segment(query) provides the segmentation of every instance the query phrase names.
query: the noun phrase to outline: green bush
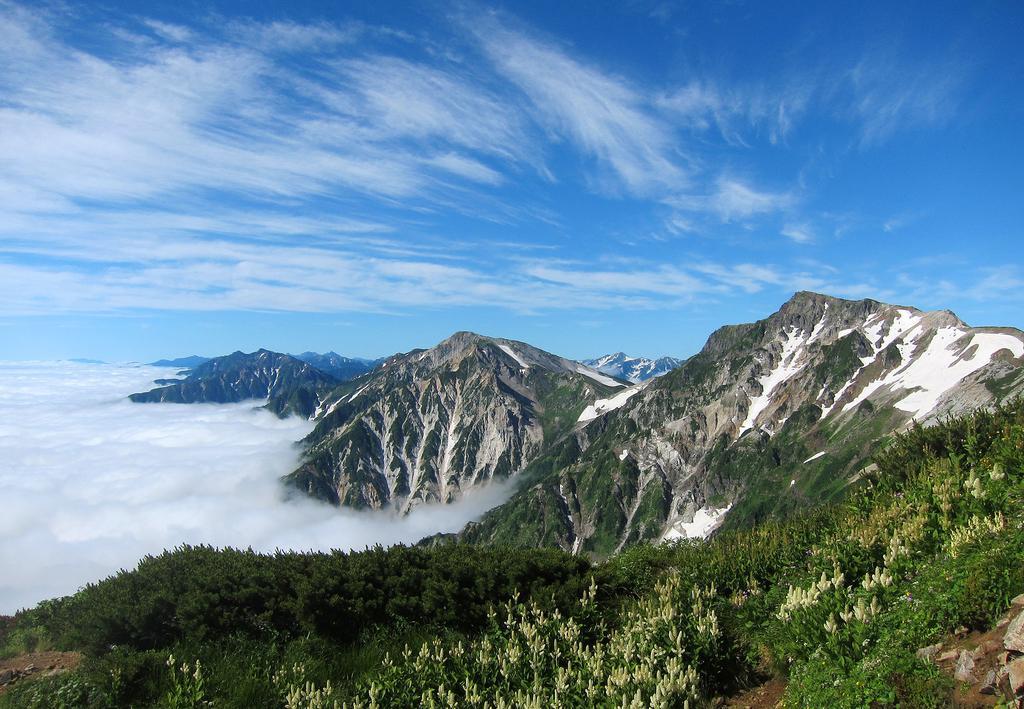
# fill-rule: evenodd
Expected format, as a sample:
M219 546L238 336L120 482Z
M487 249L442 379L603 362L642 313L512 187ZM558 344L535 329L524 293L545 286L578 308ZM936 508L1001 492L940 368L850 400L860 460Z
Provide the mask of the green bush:
M94 656L121 646L139 650L168 648L179 642L210 642L232 635L291 638L311 634L338 642L354 641L369 629L405 623L468 630L482 627L492 604L503 602L516 591L550 608L570 605L590 581L590 562L557 550L482 548L456 545L430 549L401 546L369 549L363 552L318 554L284 553L265 555L249 551L186 546L141 560L136 569L88 586L72 597L47 603L23 615L12 638L20 632L47 635L59 647L84 649Z

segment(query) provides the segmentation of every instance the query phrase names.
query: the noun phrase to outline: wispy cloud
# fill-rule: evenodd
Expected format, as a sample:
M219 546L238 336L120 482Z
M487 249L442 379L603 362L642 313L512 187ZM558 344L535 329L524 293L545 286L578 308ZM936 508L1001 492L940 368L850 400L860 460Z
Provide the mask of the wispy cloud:
M803 83L793 82L788 85L780 85L770 89L764 86L734 86L707 80L694 80L687 84L664 93L657 98L657 105L671 116L676 123L692 131L705 132L713 128L731 145L748 146L752 134L764 132L771 144L783 143L790 131L807 110L810 97L809 87Z
M610 270L576 269L545 265L535 265L527 269L528 274L543 281L569 286L584 292L602 293L609 292L633 294L638 293L656 294L675 297L687 297L708 290L708 284L693 275L675 267L667 266L637 270L633 269Z
M229 22L227 29L229 38L233 41L250 47L261 52L273 53L278 52L290 53L302 51L319 51L328 50L357 41L369 29L359 23L354 22L343 25L324 22L310 23L301 23L290 21L275 21L263 23L250 20L244 21L236 21ZM182 37L171 34L172 39L184 41L189 35Z
M466 148L508 161L527 153L529 144L519 117L467 77L381 55L326 65L320 74L297 74L276 59L275 52L315 52L351 41L354 30L323 25L251 24L233 34L254 37L248 44L197 36L159 23L148 25L172 41L142 48L120 45L114 59L72 50L60 42L38 16L0 7L6 35L16 39L0 48L0 86L6 94L0 117L0 153L6 162L0 189L4 209L23 210L27 205L45 208L86 200L129 202L171 195L195 197L228 191L244 197L273 200L316 197L339 192L391 199L426 198L445 193L454 180L498 184L502 165L484 165L478 157L458 153Z
M162 39L173 42L184 43L190 41L193 37L193 33L189 28L176 24L164 22L153 19L143 19L143 24Z
M959 106L961 89L965 78L965 65L949 61L907 64L887 52L871 52L860 60L848 73L851 95L849 109L854 119L860 123L861 143L866 146L877 145L901 130L943 125L954 116Z
M887 233L892 233L903 229L921 220L926 215L920 211L911 211L896 214L886 219L882 222L882 230Z
M743 221L754 217L782 212L793 206L797 200L796 195L789 191L775 192L755 187L743 180L723 175L716 180L708 194L680 194L664 199L665 203L678 210L685 212L711 214L716 216L723 222Z
M477 25L477 38L500 72L521 88L532 104L532 111L549 130L575 143L586 153L609 169L628 192L642 196L678 188L685 183L687 173L678 163L674 140L670 128L657 117L645 92L634 89L626 80L579 60L557 45L505 26L498 17Z
M497 12L452 25L444 43L360 23L201 20L187 27L144 17L64 31L76 17L0 1L0 162L0 310L4 315L153 309L403 310L486 304L523 313L572 308L652 308L708 293L746 292L807 282L830 286L833 282L767 264L759 274L727 257L703 270L655 261L609 266L602 246L576 230L573 211L548 194L558 188L573 198L612 198L641 218L619 244L684 234L769 233L817 248L827 239L829 220L808 208L814 189L786 173L767 176L748 157L759 149L784 150L802 122L822 113L861 126L863 145L875 145L909 126L941 125L957 103L957 77L903 62L890 74L875 55L828 70L739 83L693 74L668 87L655 85ZM529 223L556 235L524 238L534 250L550 249L550 260L523 262L491 226ZM567 266L556 259L571 251L583 262Z
M424 247L409 247L403 254L401 244L376 237L346 237L337 244L298 245L269 242L232 241L179 237L171 241L138 236L105 239L99 249L89 242L64 240L46 247L47 254L61 256L60 263L23 263L0 260L0 295L6 315L28 315L61 312L106 312L139 308L162 310L268 310L321 312L351 311L380 312L411 308L478 305L482 303L520 312L575 308L650 307L654 304L643 296L647 289L611 294L596 285L544 282L527 269L493 273L481 267L478 249L459 255L459 243L445 244L446 254L437 254ZM29 243L17 247L24 255L40 251ZM359 254L353 254L349 243L359 244Z
M781 229L781 234L786 237L797 243L809 243L815 240L813 230L807 223L788 223Z
M330 65L340 72L348 91L320 86L310 87L311 92L327 106L357 122L368 138L387 140L406 138L421 140L440 140L462 148L515 161L534 160L540 149L530 135L524 117L495 92L489 89L483 77L466 73L464 69L430 67L394 57L374 56L366 58L344 60Z
M968 291L969 297L979 301L992 301L1007 300L1019 302L1024 300L1024 274L1017 265L1005 265L982 269L979 280L972 284Z
M930 278L906 271L898 273L897 280L908 302L920 303L927 307L946 307L949 301L957 298L984 304L1001 303L1019 303L1024 300L1024 274L1017 265L987 266L967 269L965 264L956 262L954 270L946 269L943 276Z

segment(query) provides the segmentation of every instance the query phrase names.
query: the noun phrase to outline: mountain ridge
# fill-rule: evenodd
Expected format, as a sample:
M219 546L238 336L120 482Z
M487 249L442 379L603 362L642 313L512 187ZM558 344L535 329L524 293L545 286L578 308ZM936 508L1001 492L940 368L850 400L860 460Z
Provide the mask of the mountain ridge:
M474 543L549 546L603 557L637 542L710 535L718 526L737 527L843 496L887 437L916 423L928 425L946 416L1004 401L1024 391L1024 333L1013 328L970 327L949 310L930 311L868 299L850 300L799 290L775 312L756 322L724 325L711 333L701 351L663 374L635 383L514 340L459 330L435 345L380 359L374 368L345 383L329 377L309 387L289 376L290 390L254 393L270 396L269 407L280 415L295 411L316 421L314 430L303 440L303 462L283 480L291 488L338 505L409 512L422 503L457 501L468 489L511 478L520 485L511 498L466 527L456 538ZM187 379L141 396L170 401L195 384Z
M212 358L198 355L190 355L185 357L162 359L148 363L149 366L164 367L175 367L185 369L190 369L200 365L210 360Z
M314 415L324 394L339 384L339 380L307 363L287 355L262 349L250 353L238 352L211 359L189 370L187 376L180 381L160 380L163 385L149 391L132 394L127 398L136 403L233 403L251 399L268 399L267 408L282 417L293 413L308 418Z
M583 363L600 371L635 383L639 383L665 374L681 364L683 360L666 356L657 358L631 357L620 351L615 353L593 359L583 360Z
M346 381L359 376L371 370L380 364L385 358L374 359L354 358L341 355L333 351L322 353L307 351L302 353L290 355L313 366L321 371L331 375L341 381Z
M303 442L306 447L303 465L285 479L291 485L335 504L370 508L395 507L404 512L425 501L452 501L460 497L464 487L513 476L550 440L572 427L588 401L628 385L585 366L518 341L459 331L432 347L389 357L373 371L334 390L319 411L317 427Z
M1012 328L970 328L950 311L925 312L868 299L853 301L799 291L775 313L755 323L723 326L711 334L701 351L672 372L641 385L632 396L584 421L546 456L559 464L539 463L525 473L531 484L458 535L465 542L560 546L571 551L606 555L638 541L710 532L716 524L740 525L842 495L887 435L906 427L1004 400L1024 390L1024 334Z

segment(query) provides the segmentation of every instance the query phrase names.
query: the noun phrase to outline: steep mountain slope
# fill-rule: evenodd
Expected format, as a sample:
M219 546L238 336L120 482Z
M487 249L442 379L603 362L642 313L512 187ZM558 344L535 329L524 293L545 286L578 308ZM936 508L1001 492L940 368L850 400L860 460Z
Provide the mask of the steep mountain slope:
M851 301L800 292L769 318L752 324L723 327L712 334L702 351L678 368L588 409L573 433L552 447L523 474L532 483L461 534L467 542L557 546L604 555L640 540L707 535L720 523L737 526L838 496L856 478L873 451L892 433L916 421L926 424L950 414L1005 400L1024 391L1024 332L1002 328L970 328L948 311L929 312L867 300Z
M142 393L131 394L129 398L137 403L169 402L174 403L229 403L252 399L269 398L268 407L280 416L294 413L308 418L313 415L326 393L338 385L339 380L294 357L262 349L252 353L236 352L230 355L215 358L196 366L182 381L160 380L167 385Z
M349 358L331 351L326 353L304 352L293 356L334 377L341 381L348 381L368 372L384 360L370 360L358 358Z
M648 380L665 374L679 366L683 361L670 357L662 357L655 359L636 357L631 357L621 352L590 360L584 360L584 364L607 374L636 383Z
M589 402L623 389L625 384L585 366L519 342L459 332L432 348L390 358L375 370L336 389L323 404L316 429L304 440L307 448L303 466L286 478L288 483L319 498L347 506L408 510L423 501L452 501L473 485L514 475L574 425Z

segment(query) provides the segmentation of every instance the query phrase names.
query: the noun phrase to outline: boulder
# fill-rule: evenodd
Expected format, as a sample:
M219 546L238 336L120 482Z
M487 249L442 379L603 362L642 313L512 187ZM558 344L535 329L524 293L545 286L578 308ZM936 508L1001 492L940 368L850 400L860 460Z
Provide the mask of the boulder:
M973 672L975 664L973 653L965 650L960 653L954 673L954 677L957 681L973 683L975 679Z
M1024 653L1024 613L1021 613L1010 623L1005 632L1004 637L1003 644L1006 649L1015 652Z
M1009 680L1011 690L1015 696L1019 696L1024 695L1024 658L1020 658L1007 665L1007 673Z
M8 684L16 678L14 670L9 669L0 671L0 686Z
M997 692L997 679L995 670L989 670L981 683L979 691L981 694L988 695L995 695Z

